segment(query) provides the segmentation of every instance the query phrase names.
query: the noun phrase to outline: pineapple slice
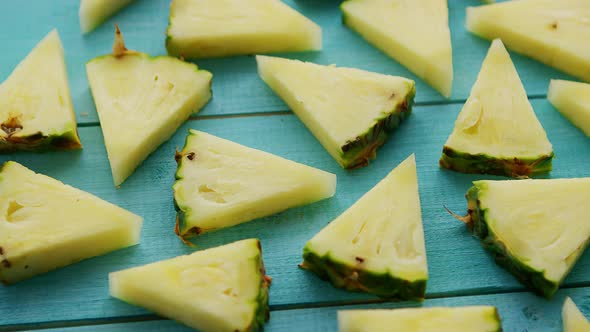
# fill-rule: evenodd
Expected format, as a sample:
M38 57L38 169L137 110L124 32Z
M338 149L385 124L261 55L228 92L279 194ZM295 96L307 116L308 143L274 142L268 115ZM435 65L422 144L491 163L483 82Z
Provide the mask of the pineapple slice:
M343 22L358 33L369 42L406 67L429 84L447 98L451 96L453 77L452 50L450 34L448 23L448 9L446 0L349 0L342 3Z
M100 120L115 186L119 186L148 156L173 135L178 128L192 113L201 109L211 98L211 83L212 75L207 71L198 69L196 65L166 56L152 57L146 54L126 50L120 32L117 27L113 54L98 57L88 62L86 66L88 78Z
M254 331L263 330L264 323L269 319L268 290L271 280L265 274L260 243L257 239L248 239L170 259L109 274L111 295L126 302L146 308L166 317L174 319L186 325L204 332L219 332Z
M0 85L0 152L8 152L18 150L41 151L49 150L78 149L82 147L78 136L75 115L73 109L69 88L63 49L57 30L53 30L42 40L14 70L7 80Z
M467 223L480 238L483 246L494 256L497 263L511 272L525 285L540 295L550 298L556 291L586 247L590 238L590 206L586 203L590 193L590 178L573 179L498 181L476 181L471 189L467 192L468 208Z
M558 111L584 132L590 138L590 84L560 80L551 80L551 81L548 93L548 99Z
M411 308L398 309L348 310L338 312L338 323L340 332L498 332L502 331L501 320L495 307L491 306L471 306L469 307L453 307Z
M584 316L570 297L567 297L564 303L562 311L563 331L566 332L590 332L590 323Z
M488 39L501 38L508 48L586 81L590 81L590 43L582 41L580 36L590 36L590 0L521 0L502 2L496 4L467 8L466 26L469 31L481 37Z
M0 246L0 282L10 284L92 257L137 244L139 240L142 221L140 217L80 190L73 188L47 176L38 174L15 162L5 162L0 171Z
M483 173L516 177L533 175L550 171L552 166L553 150L545 132L535 115L519 77L507 51L500 40L494 40L482 65L481 70L468 98L456 121L454 130L444 146L440 166L456 171L468 173Z
M322 33L320 27L279 0L173 0L171 5L169 23L167 31L166 47L169 54L189 58L197 58L218 57L276 52L288 52L318 50L322 49Z
M332 156L343 168L351 169L366 166L370 160L375 158L377 148L385 143L389 131L393 130L410 114L415 92L414 81L405 78L385 75L349 68L339 68L280 58L264 56L257 56L258 69L261 77L289 106L298 116Z
M308 204L333 196L335 192L336 178L334 174L278 157L268 153L243 146L238 144L200 131L190 130L183 150L176 155L178 166L175 185L173 185L175 205L178 212L175 232L183 239L206 232L235 225L255 219L277 213L292 207Z
M114 14L132 2L134 0L81 0L79 10L79 19L82 32L87 33L93 30Z
M311 239L304 247L301 267L318 274L321 278L330 280L335 286L352 291L363 291L387 298L408 299L420 299L424 298L428 274L415 160L415 155L411 155L373 188L342 214Z

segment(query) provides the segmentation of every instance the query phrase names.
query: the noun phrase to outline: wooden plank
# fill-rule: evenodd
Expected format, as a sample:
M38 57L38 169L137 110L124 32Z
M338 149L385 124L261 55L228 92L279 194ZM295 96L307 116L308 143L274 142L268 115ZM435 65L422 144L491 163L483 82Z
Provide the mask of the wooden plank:
M174 149L182 146L189 126L338 174L337 194L334 198L273 216L202 236L197 242L198 248L206 248L249 237L260 237L268 272L274 279L270 297L273 308L278 309L304 305L376 299L370 296L338 290L308 272L297 269L304 243L330 221L348 207L412 152L416 152L430 276L428 295L434 297L502 292L523 289L512 276L497 266L462 224L451 217L443 210L443 204L459 214L466 209L464 195L472 180L495 177L461 174L439 169L438 164L442 146L462 105L417 107L413 115L378 153L378 159L368 167L351 172L341 170L297 118L291 115L264 116L190 121L153 155L117 190L113 188L99 127L81 128L80 132L85 149L81 152L1 155L0 161L15 160L37 171L50 175L144 216L145 222L141 245L80 263L0 290L0 325L51 321L105 318L140 314L145 312L108 297L107 272L168 258L190 252L173 234L174 213L171 188L175 170ZM535 100L533 104L554 145L557 156L552 177L573 177L590 176L584 161L590 160L590 140L554 110L546 100ZM585 254L566 281L566 285L590 285L590 254Z
M44 35L54 27L60 32L65 48L73 102L80 123L96 123L98 120L89 90L84 67L85 62L96 56L110 52L112 41L112 27L115 21L121 25L129 47L155 55L165 54L164 33L167 23L169 0L138 0L90 34L81 36L77 14L79 1L69 0L28 0L25 5L18 1L4 1L0 13L0 30L10 32L0 35L0 44L9 52L0 52L0 80L4 80L16 65ZM304 1L286 0L286 2L322 26L324 34L324 48L322 52L290 54L286 55L323 64L335 64L395 75L407 76L417 81L417 103L446 103L445 99L399 64L368 44L359 36L341 24L341 16L338 6L341 1ZM257 76L255 58L249 56L231 58L200 60L198 65L214 73L213 87L214 99L200 114L205 115L236 114L284 111L288 109ZM489 43L470 34L464 28L465 6L481 4L479 0L450 0L450 24L454 49L455 82L452 100L465 100L476 77L488 47ZM566 78L568 77L535 61L513 54L514 61L530 96L545 96L550 78Z
M424 307L445 306L492 305L497 307L502 320L504 331L561 331L561 308L566 296L570 296L586 316L590 318L590 288L579 288L559 291L552 301L547 301L528 293L510 293L479 296L457 297L428 300L424 302ZM308 332L321 331L337 331L337 311L355 309L386 309L407 307L409 303L387 303L385 304L377 304L289 310L279 311L272 311L270 320L265 327L265 331L304 331ZM114 331L143 331L147 332L156 331L160 332L185 331L192 331L188 328L171 320L153 320L149 321L68 328L51 329L47 331L95 331L99 332Z

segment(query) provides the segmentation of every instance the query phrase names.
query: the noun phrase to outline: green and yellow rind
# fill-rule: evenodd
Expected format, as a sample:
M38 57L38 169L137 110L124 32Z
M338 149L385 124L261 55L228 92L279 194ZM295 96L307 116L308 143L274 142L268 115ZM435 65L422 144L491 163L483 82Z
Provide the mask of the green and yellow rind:
M63 133L55 135L44 135L41 133L25 137L0 137L0 153L7 153L20 151L35 152L41 152L67 150L73 150L82 149L82 145L78 137L77 129L74 128Z
M360 268L351 266L331 257L329 252L323 256L319 256L306 246L303 251L303 263L299 266L316 274L322 279L330 281L335 287L357 292L366 292L384 298L400 300L415 300L422 301L425 296L427 280L420 280L410 281L398 278L387 272L383 273L377 273Z
M173 195L174 197L174 206L177 213L175 228L175 233L184 241L189 238L193 237L200 234L205 231L197 227L189 228L187 227L186 218L191 214L192 210L177 199L177 195ZM180 181L184 178L180 174L184 159L189 157L183 154L182 151L184 151L188 145L189 138L194 135L197 135L193 131L189 130L186 138L184 146L181 152L176 151L175 158L178 166L175 175L175 182L173 185L173 187Z
M271 283L271 279L267 276L262 257L260 241L258 240L259 255L257 257L258 264L258 268L260 272L260 285L259 292L257 298L257 307L252 324L251 325L249 331L264 331L264 326L266 322L270 319L269 296L269 288Z
M487 218L488 210L480 207L479 195L483 185L476 182L474 186L468 190L466 196L468 203L468 213L470 221L469 227L472 227L474 233L479 237L483 247L492 255L496 263L510 272L524 285L532 290L537 294L546 298L549 300L558 289L560 283L545 278L543 271L539 271L529 266L519 258L512 255L500 238L493 233L488 224L489 220Z

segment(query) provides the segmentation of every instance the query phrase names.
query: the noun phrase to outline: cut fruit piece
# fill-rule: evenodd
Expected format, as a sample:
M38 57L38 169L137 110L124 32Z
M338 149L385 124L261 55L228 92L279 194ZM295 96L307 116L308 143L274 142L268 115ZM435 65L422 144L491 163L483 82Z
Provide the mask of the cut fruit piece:
M549 298L554 294L588 244L590 237L590 206L586 203L590 193L590 178L573 179L490 181L476 181L471 189L467 192L468 208L468 224L480 238L483 246L493 255L497 263L515 275L518 280L538 294Z
M126 50L118 27L112 55L97 57L86 64L88 78L100 120L115 186L120 185L148 156L173 135L178 128L192 113L201 109L211 99L211 83L212 75L207 71L198 69L196 65L166 56L152 57L146 54Z
M560 80L551 80L551 81L548 93L548 99L557 110L577 127L581 129L590 138L590 84L584 83Z
M63 49L57 30L53 30L40 42L35 47L0 86L0 152L7 152L20 150L35 151L79 149L82 147L77 132L76 118L73 109L68 82Z
M501 320L495 307L491 306L471 306L467 307L453 307L414 308L394 309L352 310L338 311L338 323L340 332L502 332Z
M352 291L363 291L387 298L408 299L420 299L424 298L428 274L415 160L414 154L403 162L372 189L310 240L304 247L302 268L307 269L332 282L335 286Z
M335 192L336 175L261 151L253 149L200 131L190 130L183 150L176 155L178 166L176 181L173 186L175 204L178 212L175 232L183 239L206 232L235 225L258 218L274 214L293 207L308 204L333 196Z
M501 38L508 48L524 55L529 56L545 64L587 81L590 81L590 43L580 41L580 36L590 36L590 1L584 0L522 0L502 2L496 4L467 8L466 26L469 31L483 38L490 39Z
M10 284L92 257L139 243L142 220L140 217L87 193L64 184L47 176L38 174L15 162L5 162L0 171L0 237L0 282Z
M79 19L82 32L86 33L90 32L100 25L111 16L132 2L133 0L80 0Z
M507 51L500 40L494 40L482 65L481 70L468 98L455 123L455 127L444 147L439 166L464 173L483 173L516 177L528 176L549 172L552 167L553 149L543 128L536 117L519 77Z
M260 243L257 239L248 239L174 258L109 274L111 295L126 302L140 306L204 332L215 332L256 331L263 330L264 323L269 319L268 290L271 280L265 274Z
M167 31L166 47L169 54L189 58L200 58L255 54L277 52L290 52L320 50L322 46L322 33L320 27L287 5L278 0L173 0L171 5L169 23Z
M452 50L450 34L448 23L448 9L446 0L349 0L342 3L343 22L358 33L369 42L406 67L429 84L447 98L451 95L453 78Z
M590 332L590 323L584 316L570 297L567 297L564 303L562 311L563 331L566 332Z
M266 56L257 56L258 69L261 77L289 106L332 156L344 168L351 169L366 166L370 160L375 158L377 148L384 144L390 131L396 128L411 112L415 91L414 82L406 78L379 74L351 68L339 68L332 66L323 66L306 62Z

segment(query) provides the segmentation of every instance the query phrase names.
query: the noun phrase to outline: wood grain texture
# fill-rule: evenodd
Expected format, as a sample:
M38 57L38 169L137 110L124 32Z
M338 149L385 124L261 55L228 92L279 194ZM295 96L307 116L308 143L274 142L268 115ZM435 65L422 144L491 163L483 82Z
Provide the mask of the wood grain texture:
M437 164L443 144L451 130L461 104L417 107L413 114L378 152L378 159L368 167L350 172L341 169L294 115L198 120L189 121L118 189L113 187L99 127L81 128L80 133L85 149L79 152L1 155L0 161L15 160L33 169L90 192L145 217L142 241L139 246L83 262L0 290L0 325L67 320L91 319L146 314L141 310L108 297L107 272L171 257L192 251L173 235L174 213L171 188L176 167L173 157L175 148L182 146L188 128L195 128L338 174L337 194L334 198L200 237L196 242L199 248L206 248L249 237L261 238L268 274L274 278L270 299L273 309L341 302L375 300L372 296L338 290L310 273L297 268L304 243L369 189L412 152L416 153L430 276L427 293L431 297L493 293L523 289L512 276L497 266L462 224L444 212L443 205L461 214L466 208L464 195L472 180L495 177L460 174L438 168ZM546 100L535 100L533 105L555 148L556 158L552 177L573 177L590 176L590 169L583 166L590 158L590 140L553 109ZM590 255L585 254L565 282L569 286L590 286Z

